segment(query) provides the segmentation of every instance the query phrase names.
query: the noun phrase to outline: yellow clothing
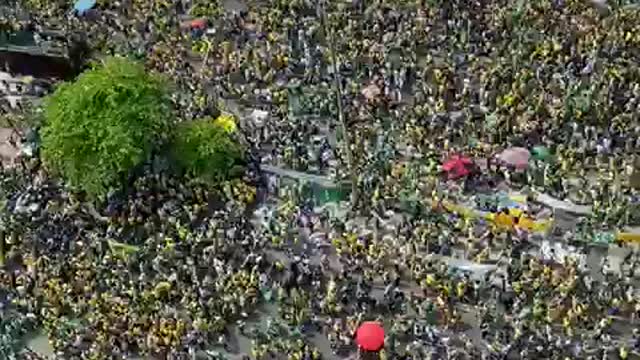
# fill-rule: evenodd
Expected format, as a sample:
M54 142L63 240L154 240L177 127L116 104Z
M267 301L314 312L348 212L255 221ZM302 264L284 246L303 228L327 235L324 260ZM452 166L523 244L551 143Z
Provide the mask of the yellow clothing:
M506 228L512 228L513 226L513 218L509 215L502 213L500 213L495 216L494 220L495 224L499 227Z

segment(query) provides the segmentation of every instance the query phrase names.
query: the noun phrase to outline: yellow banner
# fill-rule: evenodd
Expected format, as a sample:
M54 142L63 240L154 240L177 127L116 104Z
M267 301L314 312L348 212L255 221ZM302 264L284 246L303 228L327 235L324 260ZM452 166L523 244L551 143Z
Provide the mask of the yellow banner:
M446 201L443 201L441 204L448 212L455 212L465 217L473 217L471 218L481 217L491 222L499 228L507 230L513 229L515 226L515 219L518 218L518 222L517 226L528 231L535 232L545 232L550 229L554 219L536 220L524 215L521 209L513 208L509 208L509 214L501 213L483 213L472 208ZM438 205L435 201L432 205Z

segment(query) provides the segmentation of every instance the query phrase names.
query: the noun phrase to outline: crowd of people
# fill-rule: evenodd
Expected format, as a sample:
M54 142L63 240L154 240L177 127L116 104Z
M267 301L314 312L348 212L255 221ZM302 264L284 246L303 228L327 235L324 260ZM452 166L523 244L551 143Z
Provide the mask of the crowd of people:
M450 209L445 203L463 203L474 194L499 188L526 194L523 211L534 217L539 210L531 194L539 192L592 207L592 214L582 217L583 231L561 229L561 242L603 231L617 231L636 225L639 201L635 182L640 144L640 71L634 63L640 55L639 9L620 0L596 7L582 0L493 1L246 1L99 1L95 8L78 15L63 1L29 1L30 18L10 26L40 31L56 29L88 43L94 61L105 55L132 56L176 82L175 107L184 122L223 110L237 114L240 129L251 147L251 163L244 176L214 188L189 183L149 166L126 191L113 191L103 204L90 203L47 174L36 156L0 172L0 231L3 265L0 271L0 356L39 357L34 351L16 353L27 328L44 329L59 359L191 359L196 358L325 359L355 357L354 331L363 320L379 320L388 332L381 359L628 359L640 357L639 297L635 271L640 255L631 245L619 265L605 255L596 265L584 260L591 250L586 246L564 256L539 256L538 243L551 235L523 228L516 217L506 226ZM260 170L264 164L324 176L348 187L352 196L339 204L348 211L336 213L316 204L305 185L287 185ZM551 156L515 170L496 155L512 147L549 149ZM442 165L454 155L474 160L474 168L455 180L443 173ZM460 257L474 265L465 268L452 265ZM251 117L256 110L267 116Z

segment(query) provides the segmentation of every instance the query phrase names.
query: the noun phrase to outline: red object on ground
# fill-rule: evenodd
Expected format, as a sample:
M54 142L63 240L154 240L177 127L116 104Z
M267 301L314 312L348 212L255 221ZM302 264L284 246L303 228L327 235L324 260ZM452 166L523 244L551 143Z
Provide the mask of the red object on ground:
M381 350L384 346L384 339L385 335L384 330L381 325L377 322L363 322L359 327L356 332L356 341L361 350L368 351L376 352Z
M449 179L456 179L464 177L470 174L474 163L470 158L464 156L458 155L452 155L442 166L442 170L447 173Z
M199 18L201 19L196 19L191 21L190 23L190 27L193 29L205 29L207 26L207 20L203 18Z

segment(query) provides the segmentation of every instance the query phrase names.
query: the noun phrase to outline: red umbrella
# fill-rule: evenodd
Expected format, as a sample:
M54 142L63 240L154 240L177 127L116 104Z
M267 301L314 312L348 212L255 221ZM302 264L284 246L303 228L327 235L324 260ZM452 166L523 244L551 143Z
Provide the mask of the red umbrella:
M457 179L469 175L473 166L474 162L469 158L464 156L458 155L452 155L442 166L442 170L447 173L448 177L451 179Z
M190 27L193 29L203 29L207 27L207 20L203 18L199 18L201 19L195 19L190 22Z
M377 322L363 322L358 328L356 332L356 341L360 349L366 351L370 351L375 352L379 351L383 348L384 344L384 337L385 335L384 330L381 325Z

